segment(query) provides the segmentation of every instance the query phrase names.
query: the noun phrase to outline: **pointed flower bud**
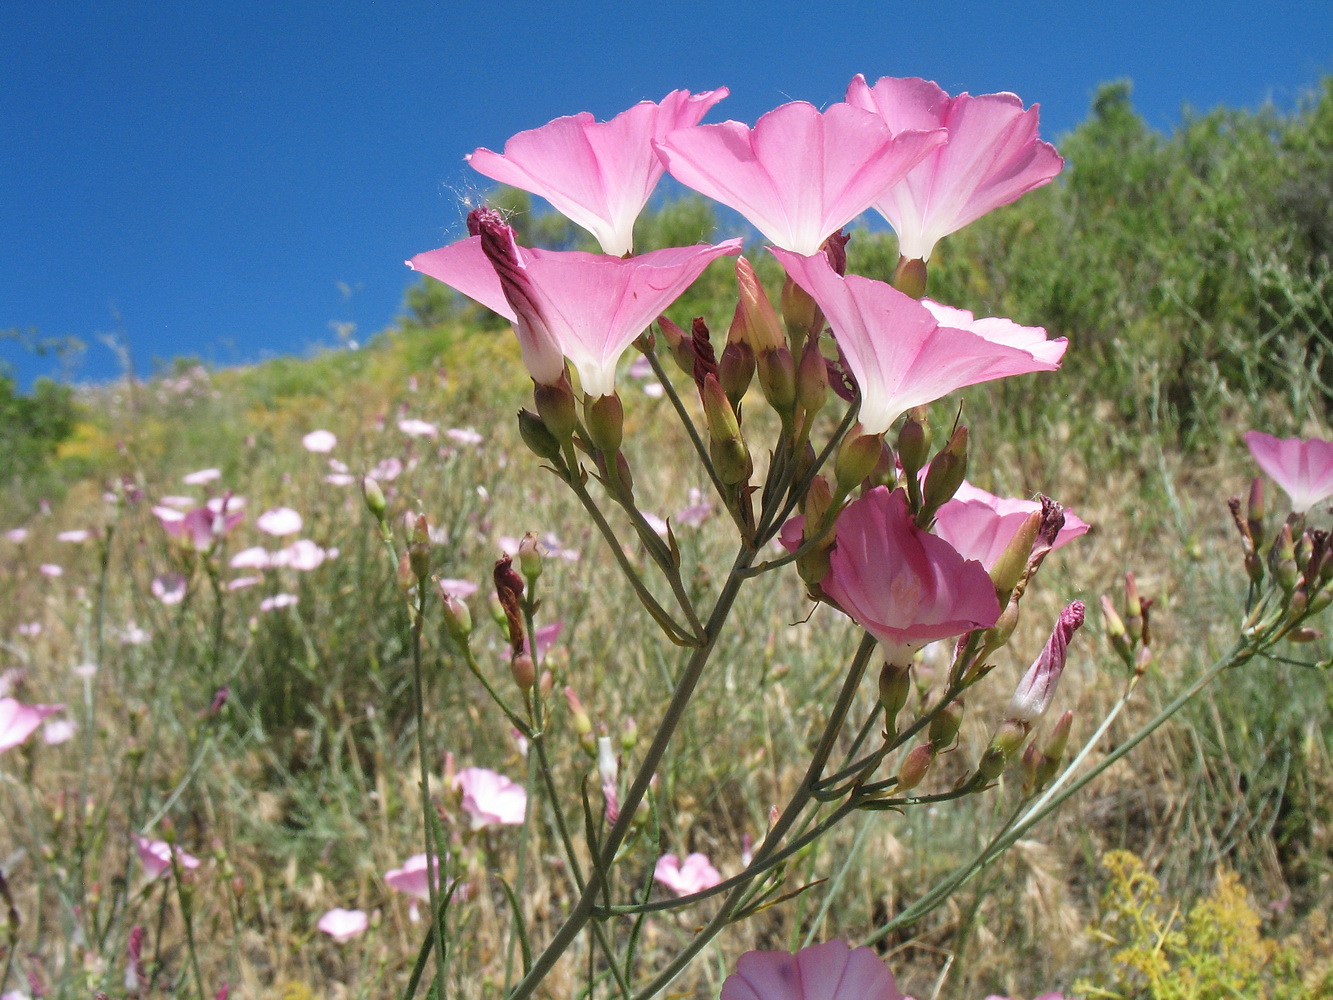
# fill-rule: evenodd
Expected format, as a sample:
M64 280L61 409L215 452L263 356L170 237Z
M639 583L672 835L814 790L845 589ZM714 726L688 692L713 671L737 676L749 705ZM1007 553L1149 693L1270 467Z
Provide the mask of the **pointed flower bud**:
M1007 713L1008 718L1029 725L1041 717L1050 706L1066 662L1069 641L1075 631L1084 623L1085 605L1080 601L1074 601L1062 611L1050 638L1043 650L1022 679L1010 702Z
M536 414L526 409L521 409L517 416L520 434L525 444L537 457L549 461L557 461L561 456L561 447L556 438L552 435L544 421Z
M533 586L542 573L542 552L536 535L531 532L527 532L519 543L518 555L521 571L529 586Z
M835 462L835 475L838 495L846 497L872 473L879 460L881 452L881 436L863 433L858 424L843 437Z
M753 468L751 458L745 443L735 414L716 376L711 373L705 376L700 386L700 393L709 430L710 444L710 455L719 478L727 486L736 486L748 480Z
M964 703L962 698L956 698L938 712L931 721L928 731L928 736L933 747L938 751L943 751L952 746L960 729L964 711Z
M897 439L896 449L905 479L915 480L929 458L929 450L931 438L928 409L923 406L912 408L900 429Z
M916 747L905 756L899 769L895 791L900 792L909 791L919 785L926 775L936 755L936 750L930 742Z
M450 637L460 644L466 644L472 630L472 623L470 611L465 603L454 594L446 590L437 578L436 583L442 599L444 610L445 627Z
M751 264L744 256L739 256L735 267L739 292L737 306L731 329L731 337L744 340L750 347L756 357L767 351L787 346L783 330L777 315Z
M567 378L563 376L552 384L534 383L534 402L538 414L549 433L562 445L572 437L577 421L574 395Z
M364 476L361 481L363 498L367 507L375 518L381 522L386 518L387 502L382 489L376 480L369 476Z
M909 665L896 665L885 662L879 676L879 699L885 713L885 730L890 735L896 734L896 718L907 702L911 689L911 670Z
M929 519L945 503L952 498L966 478L968 445L968 428L960 425L947 444L934 458L927 470L923 487L923 502L922 519Z
M824 407L828 389L828 376L827 365L817 340L812 338L807 341L801 356L796 377L796 401L807 422Z
M658 326L671 352L673 359L681 370L692 377L694 369L694 358L691 338L678 326L664 315L658 317Z

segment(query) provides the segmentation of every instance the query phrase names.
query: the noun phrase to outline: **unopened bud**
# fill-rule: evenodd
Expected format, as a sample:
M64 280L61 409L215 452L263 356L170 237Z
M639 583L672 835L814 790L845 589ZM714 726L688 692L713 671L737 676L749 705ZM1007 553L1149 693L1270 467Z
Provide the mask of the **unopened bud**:
M835 462L835 473L838 495L845 497L873 472L881 453L881 436L862 433L858 424L842 440Z
M990 744L978 764L978 773L987 781L994 781L1002 774L1009 761L1022 745L1028 734L1030 728L1028 723L1013 719L1007 719L998 726Z
M618 453L623 439L623 407L617 394L612 394L589 399L585 404L585 423L589 438L595 448L607 455Z
M525 692L529 691L536 685L536 666L531 654L524 652L512 656L510 662L510 669L514 680L519 689Z
M1125 573L1125 600L1126 616L1124 620L1125 629L1131 641L1136 642L1141 638L1143 626L1143 609L1135 578L1132 573Z
M386 516L387 502L381 487L376 480L369 476L364 476L361 483L364 502L374 517L382 522Z
M906 479L915 480L928 459L931 440L928 409L924 406L911 409L897 435L896 451Z
M576 735L582 738L592 733L593 725L590 718L572 687L565 687L564 693L571 715L571 725Z
M1251 483L1248 499L1247 516L1249 532L1257 547L1264 534L1264 523L1265 514L1264 491L1263 483L1261 477L1255 477Z
M418 515L414 524L412 540L408 547L411 572L418 581L425 578L429 575L430 567L431 543L427 518L423 515Z
M518 556L521 571L529 586L533 586L542 573L542 556L536 535L529 531L520 542L518 549Z
M932 518L939 507L952 498L966 477L968 444L968 429L960 426L954 433L947 445L932 460L927 471L923 491L923 509L921 515L922 523Z
M688 334L665 316L661 316L658 320L659 328L670 350L673 359L680 369L693 378L694 360L691 339Z
M938 712L930 722L928 736L932 746L938 751L944 751L953 745L962 722L964 710L963 698L956 698Z
M539 383L534 383L534 403L537 413L548 432L561 445L571 439L577 423L575 399L567 378L563 373L560 379L554 384L547 385Z
M828 383L827 363L819 347L818 340L812 338L806 342L798 365L796 391L796 402L804 414L804 419L808 421L823 408L827 397Z
M896 289L913 298L919 299L924 296L927 285L927 266L925 260L900 257L891 283Z
M406 594L416 585L417 579L413 566L410 547L400 554L396 575L396 581L400 591Z
M633 717L627 716L624 722L620 742L622 751L626 753L632 751L637 744L638 740L638 732L637 725Z
M748 344L742 340L729 341L723 352L718 364L718 378L733 408L738 408L749 387L755 371L755 360L754 355Z
M997 619L995 625L983 631L981 637L981 645L974 660L979 663L1006 645L1012 636L1020 619L1020 606L1016 600L1009 600Z
M436 580L441 597L444 609L445 628L450 637L461 644L466 644L472 630L472 622L469 607L454 594L447 591Z
M753 468L751 459L734 412L715 375L707 374L700 385L700 393L709 430L710 444L710 455L719 478L725 485L736 486L748 480Z
M926 775L936 755L936 750L930 742L916 747L905 756L899 769L895 791L902 792L909 791L919 785Z
M1284 593L1291 595L1299 573L1295 558L1295 545L1291 525L1284 522L1274 547L1274 554L1276 559L1275 576Z
M538 415L522 408L518 414L518 423L521 436L525 444L537 457L550 461L558 460L561 455L561 446Z
M885 730L891 736L896 733L896 718L908 700L911 690L911 665L896 665L885 662L879 676L879 699L885 713Z
M743 256L737 258L735 268L738 286L738 296L737 307L729 334L729 340L743 340L751 349L752 356L756 358L764 352L786 345L781 325L770 301L748 260Z
M823 318L816 304L809 294L788 277L784 283L781 296L783 319L790 343L799 345L807 339L813 339L822 332Z
M1024 520L1003 552L991 567L990 574L998 595L1003 600L1009 596L1022 578L1027 569L1028 563L1037 534L1042 522L1042 513L1034 510Z

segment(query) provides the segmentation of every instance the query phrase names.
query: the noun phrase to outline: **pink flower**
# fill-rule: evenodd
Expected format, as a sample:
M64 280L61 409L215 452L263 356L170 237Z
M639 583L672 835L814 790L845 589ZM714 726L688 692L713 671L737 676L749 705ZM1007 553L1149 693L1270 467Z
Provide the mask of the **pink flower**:
M273 554L266 549L257 546L244 549L233 555L229 562L230 568L265 569L274 565Z
M91 532L85 529L76 529L67 531L61 532L56 536L58 541L77 544L87 541L91 536Z
M243 511L236 508L244 505L238 498L214 498L221 501L194 508L183 514L170 508L160 506L151 508L167 533L198 552L210 552L221 538L235 527L244 517Z
M472 167L488 177L543 197L568 218L593 233L605 254L619 257L632 251L633 224L665 169L652 145L674 129L696 125L713 105L728 95L726 87L693 95L683 89L671 92L658 104L642 102L605 123L597 123L589 112L559 118L540 128L515 134L506 144L501 155L482 147L467 158Z
M1050 706L1066 662L1068 644L1074 632L1084 623L1085 605L1080 601L1074 601L1063 610L1045 647L1023 677L1010 702L1006 717L1030 724L1039 719Z
M57 564L44 563L39 565L38 570L44 576L54 579L63 576L64 572L63 567Z
M155 576L151 582L150 589L154 596L164 604L169 606L179 604L184 599L187 588L187 579L179 573L167 573Z
M462 807L471 816L471 829L475 830L494 825L515 825L523 823L526 807L526 791L510 779L493 771L484 768L470 767L458 773L453 780L453 787L462 791Z
M0 754L23 743L36 729L46 717L64 709L64 704L46 705L27 705L9 697L0 697Z
M289 593L280 593L264 599L260 602L259 609L262 612L282 609L296 605L299 600L297 596Z
M558 621L539 627L535 631L535 654L538 662L544 662L548 652L563 630L563 621ZM528 638L525 634L524 639L525 651L529 648Z
M919 529L912 520L903 490L872 489L846 506L837 519L829 572L820 585L845 613L879 640L890 663L901 665L923 644L994 624L1000 612L992 581L981 563L965 559L944 540ZM802 519L796 518L784 527L781 541L790 551L799 546Z
M362 910L348 910L341 908L335 908L326 912L317 923L317 929L330 935L336 943L341 944L362 933L369 927L368 916Z
M1058 368L1067 342L1063 338L1048 342L1042 329L1021 327L1002 319L974 320L969 312L921 303L885 283L856 275L838 276L822 253L807 258L775 247L772 251L795 282L812 296L828 319L837 342L861 392L859 419L865 434L884 433L906 409L934 401L959 388L1004 377Z
M328 453L336 446L337 438L331 431L319 429L303 435L302 444L305 449L314 453Z
M1050 181L1062 169L1063 161L1052 145L1037 139L1038 105L1025 111L1017 95L1001 93L978 96L964 94L951 98L932 81L883 77L872 88L860 74L849 84L847 103L877 113L892 130L948 128L948 143L933 150L899 182L874 203L897 232L902 257L928 260L937 241L991 211Z
M336 557L338 549L325 549L309 539L298 539L287 547L273 554L273 565L285 566L298 571L311 571L321 566L326 560Z
M181 480L189 485L203 485L215 481L221 477L221 471L216 468L207 468L185 475Z
M473 428L469 427L467 428L450 428L445 431L445 435L456 443L467 446L474 446L480 444L485 438Z
M399 430L410 437L426 437L434 439L438 437L439 429L435 424L420 419L412 418L398 421Z
M1296 438L1279 439L1261 432L1251 431L1244 435L1244 439L1255 461L1290 497L1293 513L1303 514L1333 495L1333 441L1313 438L1307 440Z
M427 855L423 853L412 856L406 860L401 868L391 870L385 874L384 879L388 886L423 901L429 901L429 888L427 870ZM439 874L439 863L437 862L437 879Z
M706 855L697 852L689 854L682 863L674 854L666 854L657 861L654 872L654 879L679 895L687 895L717 886L722 880L721 875L711 864Z
M76 730L76 724L70 719L55 719L45 723L43 729L43 741L49 745L58 745L69 741L73 736Z
M9 541L16 544L21 544L29 537L29 531L25 528L14 528L8 530L4 533L4 537Z
M851 949L843 941L835 940L803 949L794 955L783 951L753 951L743 954L737 962L736 972L727 978L722 988L719 1000L908 1000L897 988L892 974L872 949L865 947Z
M164 841L154 841L142 836L136 836L136 847L139 860L149 880L155 879L172 867L172 847ZM177 863L182 869L195 870L201 865L201 861L178 848L174 848Z
M846 104L836 104L821 112L806 102L790 102L762 116L752 129L736 121L676 130L656 145L671 174L686 185L740 212L767 238L782 248L806 255L817 253L824 240L866 209L947 138L945 130L892 132L877 115Z
M303 519L297 511L286 507L279 507L260 514L255 523L260 530L270 535L281 536L295 533L301 530Z
M408 264L479 300L513 322L526 368L537 383L554 384L562 377L566 357L578 373L583 391L590 396L610 395L614 390L615 366L627 346L719 256L739 254L741 242L738 238L718 245L663 249L627 259L590 253L549 251L521 248L498 212L482 208L469 214L469 228L479 233L480 240L417 256ZM508 308L496 308L493 285L482 279L478 251L492 264Z
M1041 501L999 498L964 481L951 500L942 505L936 516L934 531L967 559L977 559L989 572L1029 516L1042 510ZM1052 549L1059 548L1086 533L1091 527L1069 511L1064 510L1065 522L1055 539Z
M441 590L461 600L471 596L476 593L479 588L474 582L467 580L446 578L437 581Z

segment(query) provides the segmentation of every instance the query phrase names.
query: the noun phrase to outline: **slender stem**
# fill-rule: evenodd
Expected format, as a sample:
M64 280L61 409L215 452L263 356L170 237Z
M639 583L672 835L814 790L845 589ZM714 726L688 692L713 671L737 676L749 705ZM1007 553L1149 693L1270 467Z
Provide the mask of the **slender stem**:
M422 635L426 603L427 579L423 576L417 579L417 597L414 618L411 624L412 633L414 702L419 770L420 796L425 840L427 885L431 916L431 931L435 946L435 997L439 1000L444 998L444 974L445 952L438 886L441 858L435 836L435 826L432 822L433 805L429 788L429 773L424 716L424 699Z
M864 674L871 654L876 647L876 640L868 632L863 638L853 659L842 689L826 723L803 779L793 796L756 851L751 867L765 862L813 798L813 790L830 755ZM667 986L706 944L729 923L748 888L748 882L735 887L721 904L717 913L651 981L636 994L636 1000L646 1000ZM854 808L854 802L848 801L806 835L812 841Z
M727 494L725 485L719 479L714 468L708 448L700 436L692 420L666 374L654 349L644 352L669 401L670 401L687 433L703 466L707 472L719 498L725 502Z
M531 996L567 948L592 918L604 886L603 873L609 869L631 828L636 810L646 794L650 783L682 718L711 655L717 639L744 582L739 573L753 561L755 550L747 546L742 546L705 625L701 644L694 649L679 679L656 732L624 797L620 815L607 835L588 881L575 905L526 975L509 995L509 1000L523 1000Z
M1000 831L983 849L946 879L893 919L884 924L862 940L861 944L874 944L895 931L910 925L926 914L999 856L1038 823L1057 809L1066 801L1141 743L1225 670L1246 662L1259 650L1253 643L1242 636L1225 656L1216 661L1199 677L1165 706L1148 722L1089 771L1073 781L1062 792L1054 788L1040 799L1013 825ZM1066 777L1090 751L1104 729L1099 729L1096 739L1090 740L1062 777Z

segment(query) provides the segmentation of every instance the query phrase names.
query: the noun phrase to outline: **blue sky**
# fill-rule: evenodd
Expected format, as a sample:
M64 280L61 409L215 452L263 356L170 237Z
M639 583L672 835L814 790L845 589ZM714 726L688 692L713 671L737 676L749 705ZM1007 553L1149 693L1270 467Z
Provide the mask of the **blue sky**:
M464 216L459 200L488 186L461 159L478 145L499 149L511 134L584 109L603 118L674 89L732 88L707 120L752 120L784 100L838 101L853 74L929 77L951 92L1010 90L1042 107L1043 136L1055 140L1082 120L1098 83L1130 77L1137 109L1157 128L1171 128L1183 108L1254 107L1269 99L1287 109L1333 68L1333 0L1252 3L914 3L810 4L752 0L488 5L451 3L109 0L4 0L0 10L0 326L82 339L90 345L72 375L82 381L113 377L120 363L101 339L111 333L128 349L140 374L179 354L231 365L338 342L330 324L354 324L362 340L393 322L412 277L401 261L457 237ZM37 373L59 374L57 363L0 340L0 358L26 383Z

